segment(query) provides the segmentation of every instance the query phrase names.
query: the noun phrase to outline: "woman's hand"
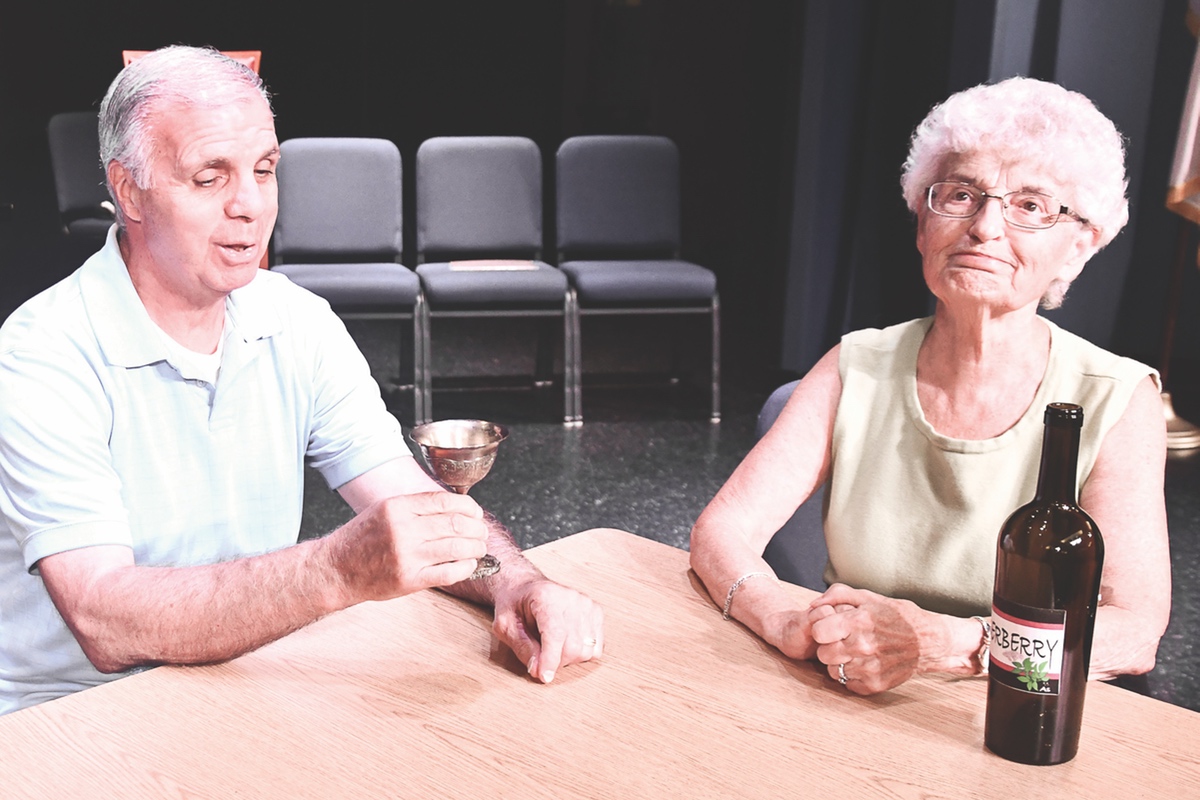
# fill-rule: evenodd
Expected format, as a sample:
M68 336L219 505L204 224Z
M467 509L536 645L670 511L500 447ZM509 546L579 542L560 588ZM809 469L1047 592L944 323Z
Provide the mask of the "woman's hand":
M811 614L808 608L799 606L775 612L767 616L764 621L764 640L776 648L787 657L799 661L811 660L816 657L817 644L811 636Z
M920 669L922 655L922 634L928 614L910 601L896 600L870 592L836 584L812 603L810 608L812 636L816 644L816 658L828 666L829 675L838 681L844 673L847 688L859 694L872 694L888 690L904 682Z

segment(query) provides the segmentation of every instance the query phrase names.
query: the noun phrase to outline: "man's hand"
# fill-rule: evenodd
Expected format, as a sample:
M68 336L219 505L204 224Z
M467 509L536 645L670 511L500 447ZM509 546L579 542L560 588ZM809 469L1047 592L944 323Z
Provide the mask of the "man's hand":
M539 576L500 591L495 598L494 634L509 646L535 679L549 684L560 667L601 657L604 643L602 609L586 595Z
M466 580L475 568L477 559L486 554L488 533L482 510L472 498L443 491L433 491L395 496L373 503L330 537L334 566L352 596L352 602L389 599L432 587L443 587Z

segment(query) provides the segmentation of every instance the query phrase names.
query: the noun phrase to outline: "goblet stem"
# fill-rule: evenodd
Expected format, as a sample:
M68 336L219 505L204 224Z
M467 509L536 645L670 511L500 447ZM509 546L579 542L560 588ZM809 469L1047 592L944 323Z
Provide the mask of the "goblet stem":
M499 571L501 563L498 559L490 554L486 554L478 560L476 568L469 578L469 580L475 580L492 575ZM462 495L466 495L474 484L454 486L450 487L454 492Z

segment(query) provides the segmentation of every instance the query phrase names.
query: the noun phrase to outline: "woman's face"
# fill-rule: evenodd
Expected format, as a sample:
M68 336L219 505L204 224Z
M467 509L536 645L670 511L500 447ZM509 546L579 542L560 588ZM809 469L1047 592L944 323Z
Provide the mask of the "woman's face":
M917 247L923 256L923 275L930 290L940 301L954 307L973 305L999 313L1036 306L1055 278L1072 281L1097 248L1097 231L1065 215L1051 229L1029 230L1016 227L1003 220L1001 202L989 199L975 216L963 219L938 216L924 204L918 213ZM1051 195L1061 204L1072 208L1075 198L1071 187L1058 184L1043 167L1006 160L986 152L949 155L944 161L937 180L968 183L991 195L1004 195L1012 191L1032 190Z

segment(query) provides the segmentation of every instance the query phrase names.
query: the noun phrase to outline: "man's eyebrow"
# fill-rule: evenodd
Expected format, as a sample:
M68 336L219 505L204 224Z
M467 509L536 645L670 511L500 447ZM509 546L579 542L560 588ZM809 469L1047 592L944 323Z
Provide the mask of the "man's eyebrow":
M225 158L217 157L203 162L196 171L199 172L208 169L222 169L227 168L230 162Z
M260 157L260 160L267 159L278 156L280 152L279 146L275 145L266 152Z

